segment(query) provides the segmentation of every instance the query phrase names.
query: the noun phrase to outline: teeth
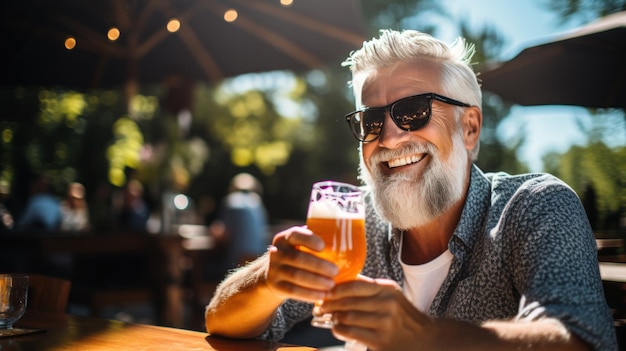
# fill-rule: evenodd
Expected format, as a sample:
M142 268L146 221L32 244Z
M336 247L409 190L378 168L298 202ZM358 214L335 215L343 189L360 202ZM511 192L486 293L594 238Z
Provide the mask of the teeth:
M391 169L392 168L398 167L410 164L419 162L426 155L424 154L419 154L415 155L407 156L391 160L388 161L388 165Z

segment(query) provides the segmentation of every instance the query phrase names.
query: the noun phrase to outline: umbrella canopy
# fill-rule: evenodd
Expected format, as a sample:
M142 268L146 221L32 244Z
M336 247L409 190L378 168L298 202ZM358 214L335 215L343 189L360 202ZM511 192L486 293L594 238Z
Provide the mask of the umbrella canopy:
M581 27L551 42L527 48L520 52L517 56L493 69L481 73L479 77L482 81L483 89L499 94L504 100L523 105L573 105L594 108L626 108L626 12L620 12L603 18L586 26Z
M328 63L340 62L353 49L361 45L365 36L360 6L357 0L295 0L289 5L283 5L277 0L102 0L95 1L75 0L17 0L4 3L0 19L0 25L3 29L3 53L0 57L0 85L57 85L80 89L112 87L128 84L159 83L170 75L180 75L199 80L215 82L227 77L245 73L278 70L300 71L320 67ZM64 46L76 46L70 50Z

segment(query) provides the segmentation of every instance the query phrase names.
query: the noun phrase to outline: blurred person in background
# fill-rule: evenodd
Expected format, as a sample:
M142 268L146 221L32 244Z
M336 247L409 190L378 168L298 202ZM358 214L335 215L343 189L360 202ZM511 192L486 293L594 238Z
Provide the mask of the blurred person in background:
M25 208L18 221L17 230L55 231L59 230L61 222L61 209L59 200L49 192L49 184L46 175L38 175L32 180L30 190L30 195Z
M121 202L118 210L117 221L118 229L128 231L142 231L146 229L146 225L150 214L149 209L143 197L144 195L144 189L143 185L139 180L131 178L124 187Z
M10 188L9 184L5 181L0 181L0 231L5 231L12 230L15 225L13 216L8 208L6 204L7 199L10 193Z
M85 188L81 183L73 182L68 185L66 197L61 203L61 212L62 216L61 221L61 231L70 232L84 232L90 230L89 214L88 207L85 198Z
M217 218L212 222L209 228L211 235L217 239L225 254L221 258L222 262L217 265L218 269L213 273L220 278L228 271L256 258L265 251L270 243L270 238L267 233L268 225L267 212L262 200L262 186L258 179L247 173L240 173L233 177L230 182L228 195L222 201L218 210Z

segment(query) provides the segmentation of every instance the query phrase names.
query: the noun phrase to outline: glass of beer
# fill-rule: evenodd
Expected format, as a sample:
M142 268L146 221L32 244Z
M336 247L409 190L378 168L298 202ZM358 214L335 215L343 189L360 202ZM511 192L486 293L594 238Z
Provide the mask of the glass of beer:
M2 336L5 331L13 329L13 324L22 317L26 310L28 291L29 278L27 275L19 274L0 274L0 336Z
M340 271L334 278L335 282L339 283L355 279L362 269L365 261L366 249L363 196L361 190L356 186L350 184L333 181L324 181L313 184L306 222L308 228L325 241L325 247L323 251L319 252L303 249L336 264ZM311 324L316 327L329 328L333 326L331 314L318 315L314 313ZM315 305L320 306L321 301Z

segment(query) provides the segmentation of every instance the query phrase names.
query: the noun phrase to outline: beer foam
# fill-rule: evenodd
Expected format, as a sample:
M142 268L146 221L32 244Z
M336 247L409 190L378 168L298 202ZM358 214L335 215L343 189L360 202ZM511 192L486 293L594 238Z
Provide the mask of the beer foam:
M331 218L354 219L360 219L364 218L364 210L361 204L357 206L359 207L349 212L341 209L340 205L336 201L330 200L326 200L314 201L309 203L308 212L308 218Z

